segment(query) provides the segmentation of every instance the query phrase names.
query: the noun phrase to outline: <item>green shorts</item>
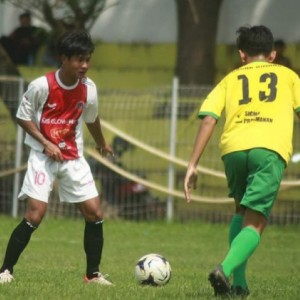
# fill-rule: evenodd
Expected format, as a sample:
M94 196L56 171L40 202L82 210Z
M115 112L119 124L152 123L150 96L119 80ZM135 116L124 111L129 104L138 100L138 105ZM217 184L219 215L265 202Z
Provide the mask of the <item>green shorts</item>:
M286 164L280 155L273 151L261 148L255 148L249 150L233 152L223 156L222 158L224 163L229 191L229 196L240 202L242 206L250 208L253 210L260 212L268 218L274 203L276 199Z

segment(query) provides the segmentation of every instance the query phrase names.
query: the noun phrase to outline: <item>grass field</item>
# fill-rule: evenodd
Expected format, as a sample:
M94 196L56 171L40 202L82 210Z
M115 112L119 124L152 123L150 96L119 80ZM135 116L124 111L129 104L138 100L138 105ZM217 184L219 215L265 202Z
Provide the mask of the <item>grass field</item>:
M85 267L85 261L82 243L83 222L79 220L68 220L46 219L34 235L15 268L15 280L11 285L0 285L0 299L28 299L32 300L49 299L116 299L129 300L154 299L158 300L173 299L214 299L212 290L207 279L207 274L222 258L227 248L227 225L216 225L201 223L165 223L161 222L141 223L134 223L122 221L106 221L104 229L105 235L105 243L102 262L102 273L108 273L115 286L109 287L90 285L85 285L82 279ZM300 290L299 281L300 260L298 256L300 247L299 228L295 226L281 227L270 226L266 231L258 250L250 260L248 268L249 285L251 292L250 299L291 300L298 299ZM162 254L170 261L172 268L172 277L169 283L163 287L143 287L137 284L134 277L134 265L138 258L149 252L156 252ZM0 254L2 259L5 248L10 232L19 221L1 215L0 238Z

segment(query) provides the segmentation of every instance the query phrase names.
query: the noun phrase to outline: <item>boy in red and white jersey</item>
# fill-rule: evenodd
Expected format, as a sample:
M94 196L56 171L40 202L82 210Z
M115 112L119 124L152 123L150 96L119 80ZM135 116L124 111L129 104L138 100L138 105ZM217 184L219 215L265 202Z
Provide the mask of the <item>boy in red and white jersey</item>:
M54 181L59 179L59 195L62 202L75 203L85 219L84 242L87 263L85 281L108 285L112 285L100 272L99 268L103 245L103 214L97 189L89 166L83 156L83 130L82 125L84 121L96 144L96 148L100 151L102 155L113 154L111 147L107 144L102 133L98 112L98 101L96 85L92 80L86 77L94 47L93 43L88 33L84 31L71 31L63 35L58 41L57 49L61 62L61 66L56 72L51 72L32 81L24 94L17 113L17 122L26 132L25 143L31 148L28 163L28 167L19 197L21 199L27 199L27 208L24 218L13 232L8 243L2 267L0 269L0 283L10 283L13 279L13 268L29 241L32 233L38 227L46 213L49 195L53 188Z

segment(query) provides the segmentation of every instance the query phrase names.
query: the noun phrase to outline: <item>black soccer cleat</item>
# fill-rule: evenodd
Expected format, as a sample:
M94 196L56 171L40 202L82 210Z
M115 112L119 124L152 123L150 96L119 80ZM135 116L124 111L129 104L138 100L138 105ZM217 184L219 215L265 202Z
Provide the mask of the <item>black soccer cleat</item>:
M231 287L229 281L226 277L223 271L223 269L221 265L219 265L209 274L209 278L208 278L211 284L211 285L214 289L215 296L220 296L226 298L230 298L231 296Z

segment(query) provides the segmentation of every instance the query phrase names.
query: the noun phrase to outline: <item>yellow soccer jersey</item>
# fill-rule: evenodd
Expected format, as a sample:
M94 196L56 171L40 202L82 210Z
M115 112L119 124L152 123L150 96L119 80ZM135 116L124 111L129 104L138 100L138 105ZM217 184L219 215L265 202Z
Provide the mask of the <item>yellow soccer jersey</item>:
M206 115L210 115L218 119L224 110L226 119L220 143L222 155L237 151L255 148L264 148L272 150L280 154L285 161L288 162L292 152L292 140L294 120L294 111L300 112L300 80L297 74L291 70L283 66L264 62L252 62L233 71L226 76L211 92L205 100L200 109L198 117L202 118Z

